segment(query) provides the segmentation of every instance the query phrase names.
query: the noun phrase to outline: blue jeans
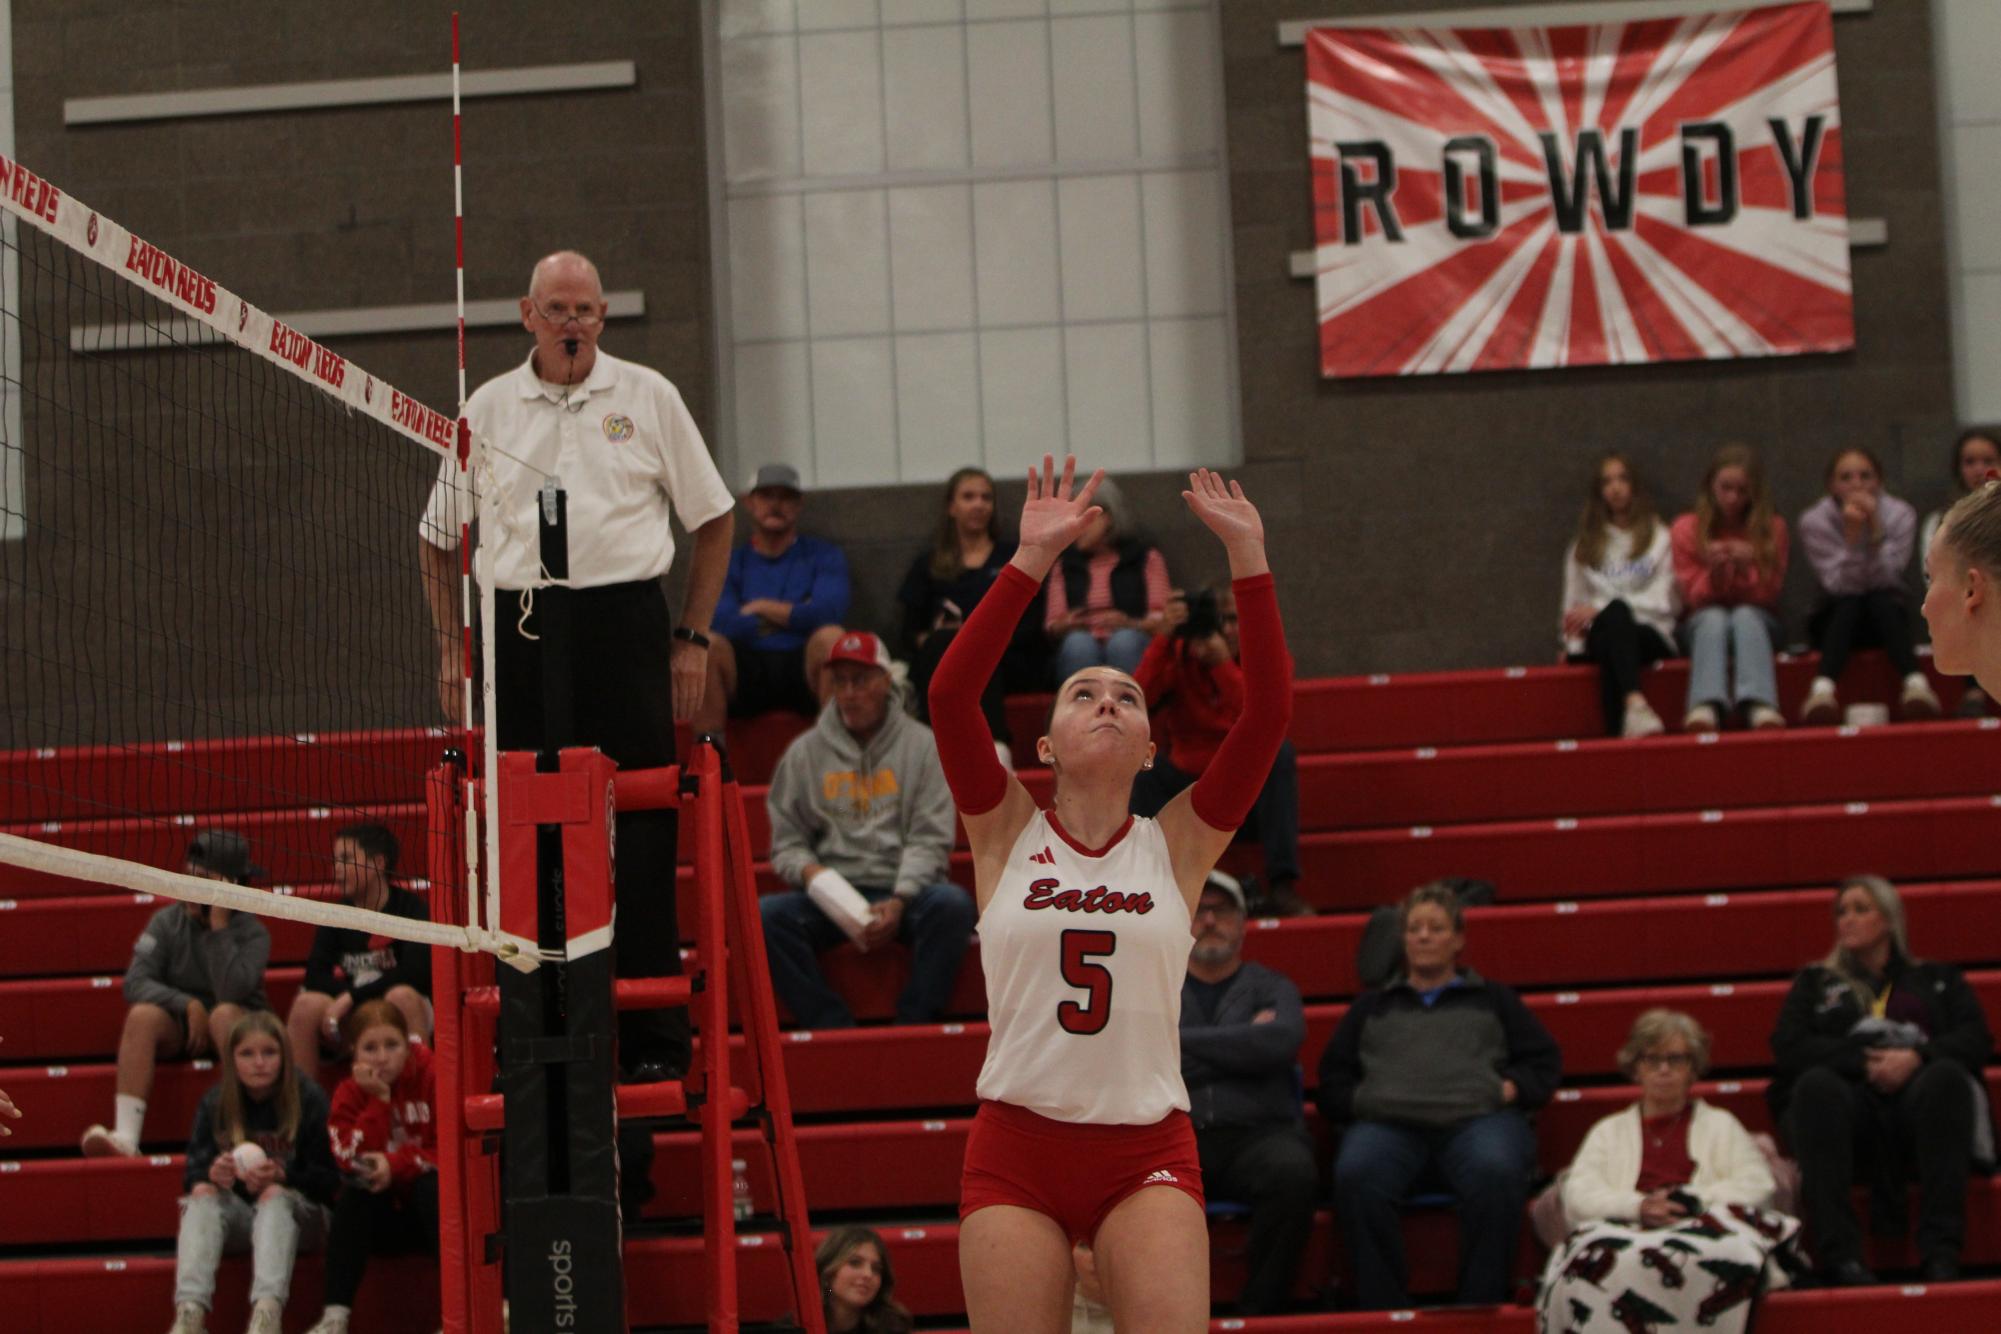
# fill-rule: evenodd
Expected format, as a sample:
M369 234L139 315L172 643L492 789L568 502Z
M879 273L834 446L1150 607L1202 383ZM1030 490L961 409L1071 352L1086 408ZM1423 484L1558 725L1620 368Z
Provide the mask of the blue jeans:
M1535 1162L1536 1140L1525 1115L1506 1108L1445 1128L1361 1121L1346 1129L1334 1165L1334 1204L1351 1257L1358 1307L1368 1310L1398 1309L1410 1305L1400 1215L1415 1186L1435 1180L1456 1196L1460 1236L1458 1301L1467 1304L1499 1303L1508 1299L1520 1225Z
M1086 630L1071 630L1059 642L1056 653L1056 678L1059 685L1074 673L1088 667L1107 666L1129 673L1135 671L1152 638L1147 632L1132 628L1115 629L1103 642Z
M1687 708L1710 704L1722 711L1755 702L1776 708L1777 696L1773 652L1781 625L1772 613L1761 607L1742 605L1729 608L1710 606L1695 612L1684 621L1679 634L1691 659ZM1730 687L1734 659L1734 692Z
M847 940L844 932L799 890L761 898L762 926L774 989L801 1026L811 1029L853 1027L856 1021L846 1002L827 985L816 955ZM958 885L943 883L926 886L907 902L897 938L912 949L911 977L896 1006L897 1023L929 1023L945 1010L978 915L972 897ZM890 897L890 889L856 886L871 903Z

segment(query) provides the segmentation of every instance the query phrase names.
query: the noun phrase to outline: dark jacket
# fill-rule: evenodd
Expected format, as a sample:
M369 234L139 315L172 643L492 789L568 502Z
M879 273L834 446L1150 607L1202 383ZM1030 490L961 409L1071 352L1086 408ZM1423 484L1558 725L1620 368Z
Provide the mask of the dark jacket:
M1510 988L1463 969L1457 982L1428 1007L1405 978L1356 998L1321 1057L1317 1102L1329 1122L1386 1121L1429 1126L1450 1126L1502 1109L1502 1080L1512 1080L1517 1089L1516 1107L1527 1112L1543 1105L1554 1095L1561 1078L1561 1054L1554 1038Z
M1865 1014L1863 1003L1840 976L1822 965L1811 965L1797 974L1770 1039L1777 1067L1767 1095L1775 1121L1784 1116L1794 1084L1809 1069L1826 1065L1859 1084L1865 1076L1865 1045L1849 1034ZM1928 1036L1919 1053L1923 1060L1952 1059L1977 1078L1993 1051L1993 1040L1976 994L1958 969L1949 964L1893 958L1885 974L1891 989L1888 1017L1916 1023Z
M288 1140L278 1133L276 1097L260 1102L245 1100L246 1141L257 1143L272 1159L285 1163L285 1184L314 1202L331 1205L340 1182L328 1130L329 1099L317 1081L299 1080L301 1110L297 1134ZM186 1157L183 1188L187 1193L208 1179L210 1167L222 1149L215 1135L221 1091L220 1083L208 1090L198 1108ZM246 1200L251 1200L239 1181L234 1190Z
M1151 544L1135 539L1117 539L1115 543L1118 559L1110 578L1110 593L1114 609L1136 618L1145 618L1149 612L1145 570L1147 558L1154 549ZM1064 551L1057 570L1064 581L1067 606L1073 611L1085 608L1090 590L1090 566L1097 552L1083 553L1073 547Z
M985 564L973 569L961 568L954 576L940 580L931 570L931 551L920 552L913 560L896 596L902 612L900 646L906 656L915 657L920 637L931 633L942 612L948 616L947 626L954 624L945 605L948 601L957 607L959 621L969 616L1015 553L1015 543L996 543ZM1021 625L1039 626L1039 616L1023 615ZM1018 627L1015 638L1021 638Z
M316 929L303 980L303 990L334 997L351 993L356 1006L382 997L395 985L408 985L428 998L431 990L431 947L347 928L323 926ZM430 918L426 899L407 889L393 885L381 911L410 920L428 922Z
M1193 978L1184 983L1180 1025L1183 1076L1191 1102L1190 1116L1196 1130L1299 1123L1295 1068L1305 1033L1301 994L1288 977L1255 963L1245 962L1218 999L1214 1021L1208 1019L1195 999ZM1256 1023L1253 1017L1267 1009L1277 1011L1275 1020Z

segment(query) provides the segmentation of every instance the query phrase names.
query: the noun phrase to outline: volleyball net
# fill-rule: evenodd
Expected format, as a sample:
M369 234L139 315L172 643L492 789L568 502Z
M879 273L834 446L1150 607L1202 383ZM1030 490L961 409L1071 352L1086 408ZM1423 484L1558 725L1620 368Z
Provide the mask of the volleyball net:
M477 745L477 732L446 725L440 690L463 691L457 717L479 721L471 687L440 672L446 651L470 656L470 625L434 629L430 607L467 607L465 565L451 571L452 589L427 588L418 532L434 485L446 486L469 553L483 444L461 437L456 419L421 403L15 163L0 156L0 901L122 889L452 946L496 948L479 890L477 808L462 831L426 831L426 782L447 751ZM433 923L363 912L339 901L332 869L336 834L355 825L383 825L401 842L406 877L439 863L463 869L464 902L432 904ZM235 832L237 882L189 874L192 842L208 829Z

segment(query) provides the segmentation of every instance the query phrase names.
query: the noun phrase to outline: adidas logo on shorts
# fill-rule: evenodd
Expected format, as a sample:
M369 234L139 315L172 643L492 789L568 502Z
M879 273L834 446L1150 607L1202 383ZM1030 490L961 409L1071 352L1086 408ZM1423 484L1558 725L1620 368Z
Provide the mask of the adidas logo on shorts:
M1163 1169L1154 1172L1145 1179L1142 1185L1163 1184L1178 1184L1178 1178L1170 1171Z

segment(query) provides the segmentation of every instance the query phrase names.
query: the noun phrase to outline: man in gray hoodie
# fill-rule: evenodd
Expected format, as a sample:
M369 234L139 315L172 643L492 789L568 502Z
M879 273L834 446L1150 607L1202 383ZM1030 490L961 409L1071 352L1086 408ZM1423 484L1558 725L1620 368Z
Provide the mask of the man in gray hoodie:
M762 921L775 992L806 1028L850 1027L855 1021L847 1005L826 983L816 956L849 936L814 900L838 904L849 886L866 902L866 915L854 918L855 943L865 951L899 939L912 947L911 977L895 1009L898 1023L930 1023L945 1009L976 919L972 896L945 879L955 836L955 810L930 729L893 706L888 653L874 634L850 631L835 643L826 664L833 695L812 729L795 739L782 757L768 793L773 873L798 889L762 899Z
M124 997L130 1004L118 1051L114 1125L93 1125L85 1131L80 1148L87 1157L132 1156L140 1149L143 1120L157 1061L182 1057L212 1057L226 1050L231 1030L246 1011L269 1008L262 983L271 948L268 930L257 916L202 904L174 902L156 911L138 940L124 979ZM191 843L183 868L188 875L245 885L263 870L252 864L247 841L233 830L203 830Z

